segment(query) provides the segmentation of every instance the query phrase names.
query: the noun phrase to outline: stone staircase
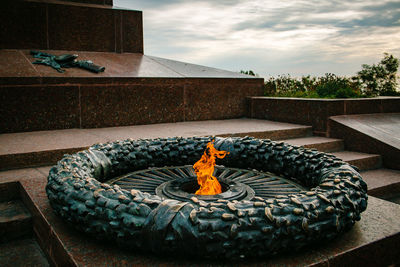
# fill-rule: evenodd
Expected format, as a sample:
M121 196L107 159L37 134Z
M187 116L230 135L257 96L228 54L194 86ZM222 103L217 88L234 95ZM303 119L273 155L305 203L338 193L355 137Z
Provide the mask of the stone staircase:
M135 139L180 136L203 136L207 135L224 136L252 136L258 138L264 138L286 142L290 144L309 148L330 153L355 166L360 170L370 186L371 194L377 197L388 198L397 192L400 185L400 171L382 168L382 155L364 153L345 150L343 140L312 135L312 128L307 126L263 120L249 119L233 119L231 120L218 120L172 123L93 129L72 129L18 133L4 134L0 135L0 170L44 166L54 164L66 153L73 153L86 148L95 143L105 142L131 138Z
M138 258L142 264L154 264L154 259L150 260L145 255L122 252L93 242L71 229L54 214L50 206L44 189L47 181L47 175L51 165L56 163L65 153L72 153L86 148L95 143L126 139L152 138L176 136L253 136L259 138L266 138L331 153L359 168L369 187L370 201L369 205L371 210L367 211L359 227L350 233L357 234L351 240L360 240L349 245L344 237L346 244L332 245L335 250L337 246L343 254L343 262L354 258L354 252L359 248L370 251L378 240L381 247L388 247L399 238L400 228L392 227L392 223L388 224L392 236L388 238L380 232L366 238L357 239L358 236L368 236L378 222L369 223L375 216L387 218L400 212L398 205L373 198L373 196L390 200L398 203L398 195L400 187L400 171L382 168L382 160L380 155L355 152L345 150L343 140L312 135L312 127L295 124L253 119L232 119L156 124L93 129L72 129L0 134L0 190L6 197L10 183L14 185L14 191L23 190L22 197L3 198L0 202L0 232L8 231L9 238L0 243L0 266L10 266L10 261L26 260L26 262L20 261L22 266L33 262L40 266L56 265L63 266L81 266L85 265L108 266L125 262L137 262ZM329 257L329 261L338 259L329 249L314 251L311 259L301 253L290 255L295 261L318 266L323 264ZM272 263L292 266L287 258L272 258ZM388 255L385 262L390 263L398 261L397 255ZM378 214L377 207L385 207L382 214ZM10 212L5 210L14 210L15 216L7 216ZM90 251L102 250L102 253L94 255ZM165 263L165 259L156 259L160 264ZM26 231L31 234L18 236ZM32 252L25 257L25 250ZM170 264L178 264L175 258ZM183 266L191 262L180 262Z
M4 183L0 181L0 266L50 266L42 250L34 237L33 232L32 215L22 200L20 194L21 187L19 182L14 182Z
M368 187L368 194L380 198L392 201L398 204L400 204L398 197L400 196L400 171L386 168L382 166L382 156L378 154L371 154L345 150L343 140L339 139L314 136L308 137L300 137L282 140L283 141L293 145L303 146L309 148L313 148L324 152L328 152L349 163L359 168L361 174L363 178L367 183Z

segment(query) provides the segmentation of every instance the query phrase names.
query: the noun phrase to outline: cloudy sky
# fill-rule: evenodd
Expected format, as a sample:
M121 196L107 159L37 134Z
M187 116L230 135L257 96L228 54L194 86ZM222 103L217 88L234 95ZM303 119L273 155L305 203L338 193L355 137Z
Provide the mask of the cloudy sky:
M201 0L197 1L185 0L115 0L113 5L143 11L145 54L234 71L247 70L251 69L262 77L275 76L281 74L289 74L297 77L303 75L322 75L327 72L350 76L360 70L363 63L371 64L379 62L385 51L399 58L400 54L400 0L333 0L329 1L303 0L298 1L290 0Z

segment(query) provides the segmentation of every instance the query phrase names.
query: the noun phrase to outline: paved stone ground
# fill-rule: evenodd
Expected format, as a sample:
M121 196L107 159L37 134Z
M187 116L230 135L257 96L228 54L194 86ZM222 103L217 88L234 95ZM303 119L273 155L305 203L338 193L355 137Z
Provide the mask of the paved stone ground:
M336 139L309 136L311 127L262 120L238 119L236 120L191 122L96 129L79 129L11 134L0 135L0 155L14 157L19 154L30 155L25 160L34 159L40 153L71 148L75 149L86 147L96 142L104 142L118 139L135 138L150 138L174 136L211 135L252 135L280 139L293 144L316 148L326 151L338 151L343 149L343 141ZM76 231L55 215L49 204L44 188L47 181L47 176L50 166L26 168L0 172L0 183L19 181L26 192L25 204L30 203L28 208L32 214L34 231L39 238L39 242L44 249L63 266L75 265L86 266L174 265L191 266L217 264L233 265L228 262L213 262L189 259L178 259L174 256L162 258L138 252L123 251L114 244L106 242L99 242ZM322 245L312 246L299 252L292 252L267 259L247 260L233 263L237 265L253 265L296 266L303 265L326 266L360 265L371 266L388 265L400 262L397 251L393 250L400 241L400 225L398 221L400 214L400 205L370 197L368 208L362 215L362 219L351 230L335 240ZM386 194L387 190L400 185L399 172L385 169L361 172L375 195ZM348 160L354 159L356 153L349 153ZM399 202L395 195L390 201ZM336 155L347 156L342 151Z
M64 149L74 147L86 147L95 143L119 140L130 138L136 139L143 138L158 138L178 136L186 137L193 136L216 135L245 135L248 133L265 132L269 132L272 137L274 132L281 133L282 130L306 129L310 127L295 124L253 119L231 119L229 120L216 120L185 122L130 126L106 128L86 129L73 129L46 131L25 132L21 133L0 134L0 155L22 153L45 150Z
M80 266L121 266L144 265L160 265L195 266L215 264L233 264L228 262L216 262L188 259L178 259L172 256L163 258L157 257L145 253L125 251L120 249L114 244L107 242L99 242L76 231L55 215L49 204L44 188L47 181L47 174L50 167L40 167L6 171L0 172L0 182L20 181L28 196L33 202L34 207L29 208L34 211L34 231L43 238L44 246L49 249L51 256L64 264L76 264ZM400 214L400 205L394 204L370 196L367 210L361 215L362 219L351 230L340 237L330 242L291 253L279 255L268 259L258 259L235 262L235 265L243 266L247 265L254 266L258 265L291 266L307 265L324 266L357 266L361 265L370 266L388 265L394 263L400 263L400 259L397 252L393 249L400 241L400 225L398 221Z

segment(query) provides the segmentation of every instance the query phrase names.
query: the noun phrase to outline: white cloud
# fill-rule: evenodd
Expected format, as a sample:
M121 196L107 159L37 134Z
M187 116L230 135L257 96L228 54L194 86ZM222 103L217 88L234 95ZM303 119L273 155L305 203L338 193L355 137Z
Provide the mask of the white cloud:
M248 0L226 1L148 1L114 0L114 5L130 7L134 9L143 10L145 46L146 54L236 71L243 69L251 69L263 76L270 74L290 73L295 76L309 74L319 75L329 71L342 75L351 75L358 71L362 63L370 63L378 61L386 50L398 57L400 53L400 4L392 1L319 1L315 0L311 1L252 1Z

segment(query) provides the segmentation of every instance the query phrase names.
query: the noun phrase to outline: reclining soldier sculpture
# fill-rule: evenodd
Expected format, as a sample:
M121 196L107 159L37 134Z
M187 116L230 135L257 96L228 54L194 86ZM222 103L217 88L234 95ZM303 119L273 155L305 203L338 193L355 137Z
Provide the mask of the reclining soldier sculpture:
M96 65L90 60L77 60L78 55L74 54L66 54L57 56L43 52L36 51L32 50L30 53L33 57L39 59L35 61L34 60L33 64L41 64L49 66L61 73L65 72L64 68L78 67L84 69L88 70L95 73L103 72L105 69L105 67Z

